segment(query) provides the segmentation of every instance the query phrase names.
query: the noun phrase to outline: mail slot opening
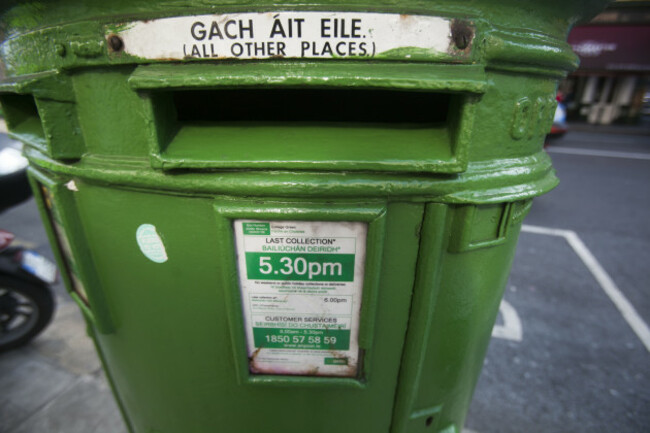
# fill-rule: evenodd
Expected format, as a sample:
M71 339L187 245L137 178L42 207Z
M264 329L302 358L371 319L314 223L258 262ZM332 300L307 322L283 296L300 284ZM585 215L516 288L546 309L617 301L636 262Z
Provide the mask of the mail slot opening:
M429 127L446 122L450 103L450 95L443 93L385 90L353 89L226 89L205 91L179 91L172 94L178 122L208 121L213 122L267 122L326 123L330 122L350 124L361 123L403 124L412 128Z
M158 154L154 154L153 165L167 170L180 169L212 169L223 168L429 172L450 173L462 171L463 165L456 157L460 120L468 98L466 94L408 89L321 87L291 88L266 86L238 88L155 90L150 93L156 124Z

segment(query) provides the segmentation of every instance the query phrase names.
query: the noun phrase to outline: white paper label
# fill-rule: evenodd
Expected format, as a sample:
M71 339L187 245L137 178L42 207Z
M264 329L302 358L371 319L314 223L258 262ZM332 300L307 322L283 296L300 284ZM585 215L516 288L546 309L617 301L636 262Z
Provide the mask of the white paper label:
M156 231L156 227L151 224L141 224L136 231L136 240L141 251L147 258L156 263L165 263L168 259L165 247L160 236Z
M385 58L409 58L413 55L435 56L447 53L451 45L451 21L443 18L427 16L373 13L339 12L287 12L241 13L176 17L127 23L117 33L123 40L125 53L147 59L220 59L227 58L250 59L279 58L370 58L379 56Z
M359 353L358 334L365 260L367 224L359 222L257 221L251 220L235 220L234 225L241 296L244 316L250 371L255 374L273 374L353 377L357 375Z

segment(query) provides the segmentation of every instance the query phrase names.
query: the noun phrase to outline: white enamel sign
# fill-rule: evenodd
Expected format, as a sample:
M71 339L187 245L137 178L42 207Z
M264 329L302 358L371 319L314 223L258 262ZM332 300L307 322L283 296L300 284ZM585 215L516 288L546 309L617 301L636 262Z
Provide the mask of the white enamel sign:
M287 12L241 13L176 17L132 22L121 26L119 31L113 32L122 38L124 53L147 59L175 60L190 59L223 59L227 58L250 59L281 58L370 58L375 57L409 59L413 53L429 56L437 56L448 53L451 45L451 21L440 17L375 13L337 12Z
M358 222L255 221L251 220L236 220L234 224L241 298L244 316L250 371L255 374L273 374L353 377L357 375L359 351L358 336L366 247L367 224Z

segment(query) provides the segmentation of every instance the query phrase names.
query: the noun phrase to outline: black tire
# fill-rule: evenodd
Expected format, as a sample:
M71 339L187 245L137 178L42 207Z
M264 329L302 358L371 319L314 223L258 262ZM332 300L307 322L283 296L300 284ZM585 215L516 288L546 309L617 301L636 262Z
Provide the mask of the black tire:
M39 285L9 277L0 274L0 353L19 347L27 343L41 332L50 322L53 315L55 303L51 290L46 285Z

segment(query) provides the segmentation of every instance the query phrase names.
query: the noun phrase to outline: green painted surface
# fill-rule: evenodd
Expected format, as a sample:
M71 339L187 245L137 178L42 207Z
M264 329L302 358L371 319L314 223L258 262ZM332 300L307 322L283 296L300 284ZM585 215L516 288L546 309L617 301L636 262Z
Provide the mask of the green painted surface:
M310 61L301 62L277 61L273 63L261 62L231 62L223 64L209 62L205 63L189 63L181 66L177 64L159 64L140 66L130 78L129 83L133 88L140 89L193 88L245 86L267 86L271 85L296 86L306 85L351 88L362 87L440 91L462 91L482 94L486 88L486 79L483 65L457 65L454 69L444 64L427 63L423 64L405 64L397 62L382 64L380 68L346 60L339 60L329 63Z
M571 25L603 8L605 1L396 1L328 3L284 2L281 10L378 12L429 15L464 20L475 34L468 48L439 53L405 47L372 59L277 59L241 61L139 59L109 48L108 35L125 30L127 22L183 15L280 10L271 2L231 2L115 0L108 11L105 2L62 0L3 3L0 98L12 135L25 142L35 189L46 188L50 194L36 194L67 285L85 316L128 428L134 433L175 433L215 431L339 431L409 433L460 431L484 357L521 226L532 199L558 184L541 142L554 114L556 81L577 63L564 39ZM233 218L327 221L362 221L369 224L359 340L362 361L357 377L345 378L251 374L238 285L232 223ZM349 361L334 352L349 345L347 333L339 338L325 364L346 367ZM276 345L294 344L278 331L258 330L255 337ZM139 226L155 226L154 238L135 239ZM159 263L149 260L137 243L145 242ZM320 97L320 90L341 96L339 102ZM303 105L282 111L283 98ZM274 106L266 99L273 91L281 99ZM267 227L246 228L264 237Z
M71 74L71 78L77 97L77 105L88 154L121 157L134 157L141 156L146 153L149 134L148 129L143 127L147 122L145 105L137 94L131 91L126 82L133 69L116 66L115 68L92 70ZM131 109L123 110L126 103Z
M160 155L164 168L206 168L215 167L238 168L274 167L308 169L317 164L335 166L342 170L390 170L411 171L415 168L441 170L443 165L450 165L453 161L448 130L442 127L402 124L397 126L371 125L358 124L354 129L345 124L298 125L275 123L244 123L235 125L214 123L190 123L182 126L172 141Z
M76 197L98 273L107 288L107 302L115 315L116 333L96 336L111 372L118 394L136 431L202 431L214 425L227 425L235 431L250 431L267 428L270 422L281 431L300 432L317 423L324 429L335 429L344 418L354 430L384 431L390 426L392 399L396 385L402 345L407 320L417 252L417 229L422 217L422 205L398 204L389 206L384 248L395 252L384 256L382 265L374 270L380 277L376 315L392 317L390 321L379 320L373 329L375 344L362 389L339 385L330 386L326 377L316 383L301 385L274 384L272 378L264 384L244 385L238 383L234 363L238 360L230 336L226 292L236 295L238 288L219 284L224 274L233 272L224 262L219 246L230 233L216 231L213 200L170 196L112 189L80 183ZM143 256L134 241L135 230L143 222L153 223L161 234L170 259L164 264L153 263ZM289 416L282 415L288 407L302 408ZM357 417L359 411L373 417ZM104 230L109 225L123 230Z

